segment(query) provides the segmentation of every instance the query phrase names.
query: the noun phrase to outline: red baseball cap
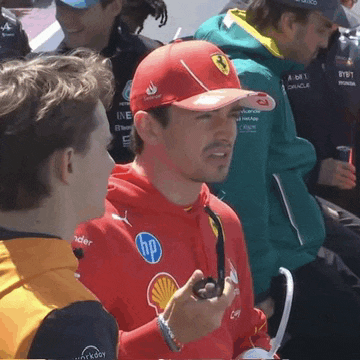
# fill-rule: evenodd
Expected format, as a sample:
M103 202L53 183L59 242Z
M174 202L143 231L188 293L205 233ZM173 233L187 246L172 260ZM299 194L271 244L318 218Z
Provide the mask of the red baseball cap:
M245 90L241 89L241 85L234 66L227 56L216 46L209 42L200 40L184 41L178 40L173 43L156 49L147 56L139 65L135 73L132 84L130 96L130 107L134 114L140 110L147 110L166 105L174 105L186 109L196 111L212 111L238 101L241 106L261 110L269 111L275 108L275 100L266 93Z

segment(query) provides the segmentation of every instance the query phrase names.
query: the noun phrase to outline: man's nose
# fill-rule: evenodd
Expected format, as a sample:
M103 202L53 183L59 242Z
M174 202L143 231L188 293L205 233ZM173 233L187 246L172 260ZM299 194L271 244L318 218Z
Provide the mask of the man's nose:
M215 125L217 133L219 138L229 141L233 140L236 136L236 123L233 119L221 114L219 114L216 118Z

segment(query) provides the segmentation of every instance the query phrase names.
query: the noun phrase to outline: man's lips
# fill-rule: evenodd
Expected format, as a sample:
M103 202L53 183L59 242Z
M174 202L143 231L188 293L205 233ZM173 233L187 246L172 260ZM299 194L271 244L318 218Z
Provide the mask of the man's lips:
M231 154L233 146L229 143L226 144L222 143L215 143L208 145L204 150L204 151L207 155L209 157L213 159L225 159Z
M70 34L73 34L78 33L82 31L82 29L66 29L66 32Z

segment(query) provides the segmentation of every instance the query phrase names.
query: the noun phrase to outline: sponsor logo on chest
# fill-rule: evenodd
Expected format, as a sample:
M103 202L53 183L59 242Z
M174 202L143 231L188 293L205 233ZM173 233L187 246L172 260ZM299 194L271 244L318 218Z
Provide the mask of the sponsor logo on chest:
M162 256L162 247L160 242L155 236L150 233L146 232L140 232L135 239L135 243L138 251L145 261L150 264L155 264L159 262Z
M157 315L163 312L166 306L174 294L179 288L179 286L175 278L168 273L164 272L160 272L153 277L148 286L147 291L147 300L149 305L155 309Z

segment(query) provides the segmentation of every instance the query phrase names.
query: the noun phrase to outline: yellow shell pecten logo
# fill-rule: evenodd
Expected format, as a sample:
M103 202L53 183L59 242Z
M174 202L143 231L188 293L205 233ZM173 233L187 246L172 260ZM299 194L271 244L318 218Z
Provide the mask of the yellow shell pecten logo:
M213 219L210 216L208 217L210 225L215 236L218 237L218 230Z
M226 56L221 54L211 55L212 60L218 69L225 75L229 75L230 71L230 65L228 60Z
M214 234L216 238L218 238L219 232L219 230L216 225L213 219L210 216L208 217L209 223ZM219 216L217 216L218 219L221 224L222 224L221 220ZM224 241L226 240L224 231L223 233Z
M179 287L175 279L168 273L163 272L159 273L150 281L147 292L147 299L149 305L155 308L157 316L158 315L163 312L167 304L170 300L173 295Z

